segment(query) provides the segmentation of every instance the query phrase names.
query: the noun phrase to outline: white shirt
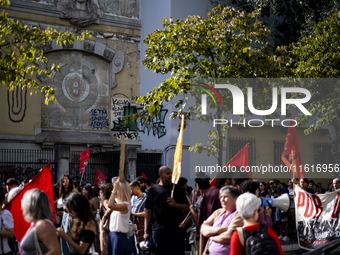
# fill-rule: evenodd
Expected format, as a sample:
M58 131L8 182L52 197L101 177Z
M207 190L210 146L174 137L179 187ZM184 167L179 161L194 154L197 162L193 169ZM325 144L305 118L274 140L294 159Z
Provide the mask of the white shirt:
M10 211L9 211L5 209L1 212L0 217L1 217L0 222L0 230L3 231L14 228L14 224L13 217ZM0 248L0 254L5 254L11 251L11 250L8 244L8 238L4 237L2 237L3 241L3 245L4 251L1 250L1 245Z
M116 232L127 233L129 230L129 223L131 208L131 206L129 202L124 202L122 203L126 203L128 207L128 212L124 214L122 214L118 211L113 210L110 216L110 227L109 225L110 232Z

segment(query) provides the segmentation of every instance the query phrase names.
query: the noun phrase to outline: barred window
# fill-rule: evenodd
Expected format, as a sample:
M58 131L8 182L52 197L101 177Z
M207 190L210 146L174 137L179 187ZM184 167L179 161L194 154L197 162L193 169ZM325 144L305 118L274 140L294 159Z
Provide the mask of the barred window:
M281 160L282 156L284 150L285 140L274 140L274 164L275 166L279 166L283 164L282 159Z
M314 164L328 164L332 163L331 151L331 147L330 143L324 142L315 142L314 144L313 142L314 150Z

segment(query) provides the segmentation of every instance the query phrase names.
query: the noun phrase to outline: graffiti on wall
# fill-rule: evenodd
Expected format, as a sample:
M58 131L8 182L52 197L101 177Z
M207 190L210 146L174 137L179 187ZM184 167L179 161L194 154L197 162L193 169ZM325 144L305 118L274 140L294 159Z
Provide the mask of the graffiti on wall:
M9 118L12 122L16 123L20 122L24 120L27 108L27 90L26 88L24 89L18 88L13 91L7 91L8 112Z
M90 112L90 128L91 126L94 131L94 129L99 130L107 130L109 126L109 122L108 117L107 110L96 109L92 109Z
M160 138L166 135L166 130L164 122L168 110L162 107L157 116L153 118L152 122L147 123L145 118L142 117L137 120L139 121L134 121L129 117L125 116L130 116L142 110L135 105L134 105L130 99L124 98L111 98L112 111L111 112L112 122L111 131L117 132L113 135L119 139L124 134L125 138L133 140L140 139L139 134L141 132L146 133L149 135L151 134Z

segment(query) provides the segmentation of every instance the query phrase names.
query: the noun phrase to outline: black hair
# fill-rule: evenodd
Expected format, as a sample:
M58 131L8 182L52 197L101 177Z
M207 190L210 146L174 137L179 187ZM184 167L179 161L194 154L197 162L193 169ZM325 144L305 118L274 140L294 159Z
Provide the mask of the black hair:
M252 181L253 180L249 180L242 182L240 185L240 193L242 194L248 192L249 192L255 195L256 194L256 190L257 190L259 186L258 187L258 182Z
M140 183L137 181L133 181L130 185L131 188L136 188L137 186L140 190Z

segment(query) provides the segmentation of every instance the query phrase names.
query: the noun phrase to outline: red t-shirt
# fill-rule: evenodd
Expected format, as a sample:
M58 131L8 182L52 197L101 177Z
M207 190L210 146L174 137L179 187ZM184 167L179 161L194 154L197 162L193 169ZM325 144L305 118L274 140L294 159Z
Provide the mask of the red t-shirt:
M244 249L239 239L239 236L237 231L234 231L231 238L230 243L230 255L235 255L246 254L246 240L244 237L244 245L245 245ZM272 236L277 244L278 247L280 252L280 255L283 255L281 244L274 230L273 230L269 227L268 226L267 233L271 236ZM250 232L256 229L259 229L260 227L259 223L254 225L245 227L243 228L249 232Z

